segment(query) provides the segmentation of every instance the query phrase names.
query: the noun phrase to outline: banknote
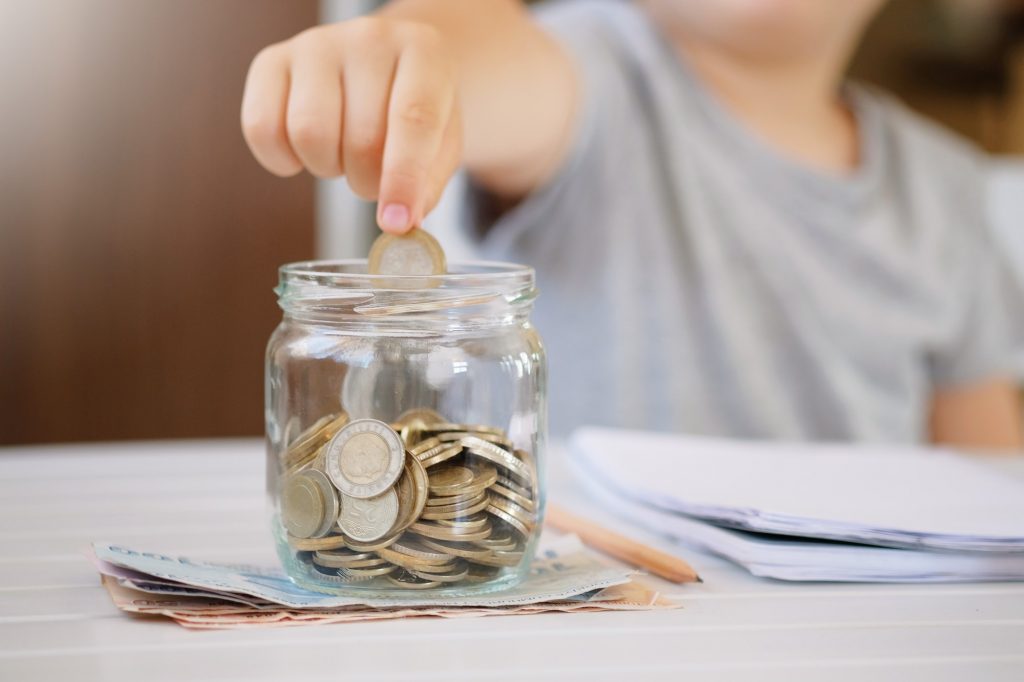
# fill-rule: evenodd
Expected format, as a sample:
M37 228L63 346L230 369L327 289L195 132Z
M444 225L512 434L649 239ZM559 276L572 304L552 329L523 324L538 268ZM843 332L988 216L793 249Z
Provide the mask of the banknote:
M501 592L472 596L431 596L411 594L407 597L376 599L328 595L306 590L292 583L280 568L237 564L222 564L135 550L117 544L97 543L93 544L94 560L100 571L119 587L142 593L182 600L216 598L235 603L250 610L299 609L324 609L365 606L373 609L415 607L498 608L573 601L588 604L603 590L613 586L629 584L635 574L632 570L604 565L588 552L575 535L544 537L528 578L518 585Z
M130 588L116 578L103 576L104 584L117 607L126 612L169 617L179 624L192 629L240 629L351 622L427 616L450 618L476 617L494 615L525 615L547 612L574 612L678 608L679 604L664 597L644 583L637 581L612 586L590 594L587 598L499 607L401 607L379 608L356 606L316 609L290 609L275 605L259 608L198 595L145 592Z

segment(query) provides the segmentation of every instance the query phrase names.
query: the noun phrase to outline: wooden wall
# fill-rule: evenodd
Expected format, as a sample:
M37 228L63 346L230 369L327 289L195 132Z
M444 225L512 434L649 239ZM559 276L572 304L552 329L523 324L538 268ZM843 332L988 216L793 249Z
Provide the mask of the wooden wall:
M316 0L3 0L0 4L0 443L164 437L256 435L262 432L263 348L280 315L272 292L279 263L314 256L313 181L307 176L282 181L263 171L250 157L239 132L238 111L245 70L258 49L317 22Z

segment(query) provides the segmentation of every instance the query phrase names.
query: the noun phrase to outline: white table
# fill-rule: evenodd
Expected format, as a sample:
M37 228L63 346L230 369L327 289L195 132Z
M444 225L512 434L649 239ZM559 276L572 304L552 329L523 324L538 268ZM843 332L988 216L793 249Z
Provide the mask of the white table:
M256 440L238 440L0 449L0 680L325 680L595 680L685 679L682 673L703 673L701 679L754 680L1024 680L1024 584L885 586L781 583L754 578L714 557L686 553L707 581L701 585L665 589L683 594L684 608L675 611L547 615L453 620L423 619L264 630L193 632L165 620L133 618L116 610L81 552L92 540L109 540L136 547L215 560L274 562L266 526L262 444ZM1017 475L1024 475L1020 461L1004 464Z

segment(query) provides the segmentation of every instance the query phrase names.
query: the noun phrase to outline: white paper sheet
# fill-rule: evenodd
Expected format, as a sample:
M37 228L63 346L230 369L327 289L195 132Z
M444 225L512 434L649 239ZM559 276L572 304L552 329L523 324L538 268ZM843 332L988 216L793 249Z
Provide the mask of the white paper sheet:
M891 546L971 551L1024 551L1024 484L1000 476L952 452L930 448L748 442L586 427L576 432L570 440L571 453L583 470L623 496L658 508L741 529Z

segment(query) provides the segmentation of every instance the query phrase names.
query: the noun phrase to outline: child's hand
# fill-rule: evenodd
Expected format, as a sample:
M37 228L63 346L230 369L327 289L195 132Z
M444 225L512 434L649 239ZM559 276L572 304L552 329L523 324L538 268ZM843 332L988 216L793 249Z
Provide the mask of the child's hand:
M304 167L317 177L345 176L353 190L362 198L379 201L377 221L384 230L400 233L419 223L440 198L441 192L460 163L462 138L454 63L435 29L425 24L371 16L308 30L284 42L265 48L253 60L246 82L241 114L244 136L256 158L267 169L280 176L294 175Z

